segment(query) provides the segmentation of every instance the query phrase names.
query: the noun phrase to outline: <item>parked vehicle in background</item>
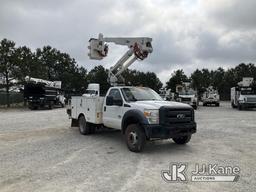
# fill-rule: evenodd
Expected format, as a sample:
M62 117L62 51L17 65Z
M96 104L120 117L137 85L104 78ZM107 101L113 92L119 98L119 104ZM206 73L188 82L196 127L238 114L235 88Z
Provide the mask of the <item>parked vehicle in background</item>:
M220 104L220 97L218 91L213 88L213 86L209 86L203 94L202 98L203 106L212 105L212 104L216 106L219 106Z
M185 103L190 105L195 109L199 108L198 107L198 99L197 92L193 89L191 87L189 82L185 82L180 85L177 85L176 88L176 98L175 100L179 102Z
M84 94L82 95L85 96L99 96L100 94L100 85L95 83L90 83L92 84L89 84Z
M48 81L41 79L26 77L26 82L24 86L24 98L27 102L30 109L47 108L51 109L55 106L59 106L64 107L65 105L65 98L63 94L62 93L61 86L61 82L59 81Z
M169 101L174 101L174 99L175 93L171 92L171 89L162 88L159 90L159 94L164 100Z
M232 87L231 90L231 105L233 108L237 108L240 110L242 110L248 108L256 108L256 86L252 84L254 79L249 77L244 77L242 81L238 83L239 84L235 87Z

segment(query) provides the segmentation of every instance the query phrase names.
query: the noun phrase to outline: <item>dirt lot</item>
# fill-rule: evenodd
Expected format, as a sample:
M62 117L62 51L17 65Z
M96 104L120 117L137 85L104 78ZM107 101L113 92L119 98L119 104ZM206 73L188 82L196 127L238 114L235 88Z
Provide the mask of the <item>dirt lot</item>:
M129 152L119 131L102 131L90 136L81 136L76 128L70 128L70 123L64 109L34 111L24 110L0 110L0 188L0 192L11 191L85 191L165 191L193 191L197 192L214 191L256 191L256 170L255 166L256 160L256 111L240 111L232 109L228 103L221 103L221 107L201 107L195 112L198 125L198 132L194 134L189 144L182 146L174 144L172 140L156 141L147 144L145 151L139 154ZM185 183L166 183L161 176L161 170L167 170L171 162L184 162L188 164L188 171L194 169L195 163L201 163L235 166L239 166L241 170L239 182L193 182L189 181Z

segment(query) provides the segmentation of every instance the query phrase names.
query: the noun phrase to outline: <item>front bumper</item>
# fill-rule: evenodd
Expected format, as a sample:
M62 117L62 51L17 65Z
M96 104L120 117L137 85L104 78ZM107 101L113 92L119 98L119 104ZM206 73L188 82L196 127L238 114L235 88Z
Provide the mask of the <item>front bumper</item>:
M154 125L144 125L145 132L148 139L154 138L165 139L178 137L190 135L194 133L196 133L196 128L197 126L195 122L189 122L191 123L174 124L170 126Z

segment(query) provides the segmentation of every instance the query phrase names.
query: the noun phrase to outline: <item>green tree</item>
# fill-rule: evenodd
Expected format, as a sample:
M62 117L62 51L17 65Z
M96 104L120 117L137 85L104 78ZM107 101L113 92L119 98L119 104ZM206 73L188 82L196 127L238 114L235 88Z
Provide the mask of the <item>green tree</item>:
M102 94L106 94L107 90L109 89L110 85L108 82L108 71L102 66L101 65L94 67L88 74L88 83L99 83L100 85L100 93Z
M6 91L7 101L7 107L10 107L10 87L14 85L15 75L15 71L17 70L17 66L15 66L13 61L14 59L15 47L15 43L12 41L5 39L3 39L0 43L0 77L1 75L4 81L2 85L3 89L4 87Z
M158 92L161 87L162 87L162 83L161 82L157 76L154 72L142 72L135 70L131 70L127 69L123 74L122 76L123 76L125 80L125 84L127 85L140 86L149 87L154 90Z
M185 74L182 69L178 70L177 70L173 72L172 76L166 84L167 89L171 89L172 91L176 91L176 85L181 84L183 82L185 82L189 80L187 76Z
M14 59L13 61L16 66L17 66L17 71L16 69L15 74L20 83L24 83L25 82L25 78L26 76L35 77L40 77L40 76L42 73L42 66L40 65L38 65L35 55L28 47L24 46L20 47L18 47L15 51L14 55Z

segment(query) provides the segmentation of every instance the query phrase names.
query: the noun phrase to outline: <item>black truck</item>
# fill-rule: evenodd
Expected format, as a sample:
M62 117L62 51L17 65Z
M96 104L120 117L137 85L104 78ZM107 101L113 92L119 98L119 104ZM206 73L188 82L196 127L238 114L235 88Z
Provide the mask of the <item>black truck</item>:
M64 107L65 103L65 100L63 95L61 95L61 89L60 89L53 87L46 86L44 83L26 83L24 86L24 99L27 103L29 108L31 109L46 108L52 109L53 107L58 105L59 106Z

